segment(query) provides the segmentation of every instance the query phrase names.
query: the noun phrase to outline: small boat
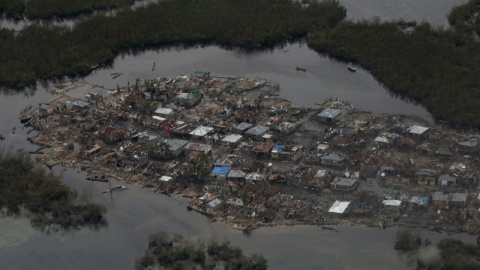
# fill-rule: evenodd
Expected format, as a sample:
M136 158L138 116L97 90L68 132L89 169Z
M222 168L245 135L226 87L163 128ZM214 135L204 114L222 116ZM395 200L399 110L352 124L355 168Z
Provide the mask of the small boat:
M5 139L5 138L1 133L0 135L0 141L6 140Z
M33 122L34 118L32 118L23 124L25 125L24 126L28 127L26 126L28 126Z
M306 69L304 68L298 67L297 65L296 70L298 71L302 71L306 72Z
M349 65L348 64L347 69L352 72L356 72L356 68L352 67L354 66Z
M88 180L95 181L104 182L108 182L108 180L106 176L104 175L98 175L94 174L96 175L88 175L86 179Z
M127 189L127 187L122 185L118 185L120 186L116 186L108 189L102 192L105 193L116 191L122 191Z
M22 124L32 119L34 117L30 114L23 114L19 116L18 115L18 119L20 119L20 121Z
M119 73L115 75L111 78L114 79L115 79L121 76L122 74L123 76L123 73Z
M15 134L16 132L16 128L15 126L12 130L12 134Z

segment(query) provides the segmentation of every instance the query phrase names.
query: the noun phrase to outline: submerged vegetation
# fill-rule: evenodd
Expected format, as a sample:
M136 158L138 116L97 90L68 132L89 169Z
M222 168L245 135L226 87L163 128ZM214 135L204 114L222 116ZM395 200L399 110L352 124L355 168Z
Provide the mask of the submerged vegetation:
M205 269L256 270L263 270L268 268L267 260L263 256L255 254L249 256L245 256L240 248L236 247L232 247L228 241L224 241L223 243L219 243L213 240L206 245L200 241L195 242L190 240L185 239L179 235L172 236L164 232L159 232L150 236L148 247L143 256L136 259L135 263L136 269L152 269L152 267L156 267L160 269Z
M134 3L134 0L72 0L68 1L62 0L0 0L0 13L2 13L9 17L19 18L24 16L30 19L40 19L59 18L75 16L82 14L86 14L98 10L117 8L130 5Z
M441 240L436 246L422 246L419 234L406 229L397 230L396 237L396 249L408 252L411 257L416 257L417 265L416 270L460 270L479 269L480 265L476 258L480 253L478 245L465 243L459 240L446 238ZM429 243L428 240L424 241Z
M462 30L435 28L425 22L420 24L400 22L386 22L382 23L377 19L355 23L346 21L341 23L332 31L318 31L311 35L309 41L309 46L320 52L327 53L332 56L345 61L355 62L367 69L380 81L397 93L408 96L424 104L436 118L467 126L480 126L480 109L477 105L480 101L480 84L478 77L480 70L480 43L476 42L471 32L466 32ZM465 15L458 15L460 7L453 10L449 20L457 25L465 24ZM467 6L480 1L472 0ZM467 11L475 12L475 8Z
M118 53L123 50L141 48L155 45L212 43L230 47L237 46L248 48L260 48L274 45L286 40L304 36L314 29L327 29L335 26L345 15L345 9L335 1L313 2L306 6L290 0L222 0L168 0L134 10L128 9L117 12L116 16L95 15L77 24L71 29L66 27L31 25L16 34L13 30L0 29L0 84L19 88L35 83L37 79L49 79L69 75L80 75L87 74L93 66L113 60Z
M44 169L37 167L28 155L24 151L16 154L8 153L3 153L0 157L0 207L5 215L16 216L25 212L30 218L33 226L44 231L77 229L83 226L98 227L106 224L104 217L106 210L104 206L94 203L89 202L88 196L78 194L60 181L58 177L50 173L46 173Z

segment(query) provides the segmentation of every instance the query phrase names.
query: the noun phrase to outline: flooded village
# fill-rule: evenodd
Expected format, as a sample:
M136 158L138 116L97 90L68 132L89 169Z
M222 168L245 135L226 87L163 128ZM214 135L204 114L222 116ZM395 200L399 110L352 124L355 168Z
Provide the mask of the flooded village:
M322 100L313 108L298 107L278 95L280 86L259 78L233 77L216 77L207 72L196 72L192 75L141 80L113 89L73 82L57 86L49 90L58 96L19 116L20 121L29 129L29 140L40 147L32 153L38 161L48 166L67 166L89 172L87 180L105 182L105 193L126 190L128 185L110 186L108 181L114 178L124 182L138 184L162 195L187 198L189 209L208 215L213 221L226 222L235 229L250 230L262 226L313 224L332 230L334 225L357 225L377 227L402 226L440 231L477 233L480 222L480 205L478 164L479 136L455 134L432 127L420 119L399 115L377 115L356 109L347 100Z

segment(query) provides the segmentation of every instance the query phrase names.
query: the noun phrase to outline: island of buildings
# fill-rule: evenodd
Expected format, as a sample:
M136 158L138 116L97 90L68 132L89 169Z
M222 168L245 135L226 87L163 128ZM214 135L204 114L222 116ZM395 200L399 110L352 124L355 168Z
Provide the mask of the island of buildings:
M213 77L207 72L195 72L195 75L147 80L113 90L77 83L70 83L55 87L50 90L59 96L18 117L33 132L28 140L41 147L34 153L37 160L49 166L69 166L89 171L89 180L108 182L111 178L152 188L155 192L188 198L188 208L228 223L235 228L247 230L261 226L303 224L331 225L406 226L442 231L478 233L480 199L478 190L479 136L450 133L431 127L421 120L401 115L378 115L358 110L344 100L329 100L315 108L301 108L278 96L278 86L257 78L237 78ZM68 93L85 91L85 98L75 99ZM117 186L106 191L123 190L125 186Z

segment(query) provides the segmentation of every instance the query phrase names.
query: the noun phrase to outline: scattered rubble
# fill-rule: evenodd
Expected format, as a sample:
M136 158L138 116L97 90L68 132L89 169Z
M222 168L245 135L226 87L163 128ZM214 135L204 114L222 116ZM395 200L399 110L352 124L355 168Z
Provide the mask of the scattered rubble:
M72 82L50 90L60 96L20 115L20 122L38 132L29 141L42 147L33 153L38 161L48 166L67 166L88 171L90 180L104 182L112 178L145 186L163 194L189 198L188 208L210 216L214 220L224 220L234 228L248 230L261 226L308 224L327 226L343 224L374 226L411 226L443 231L476 233L480 221L479 162L479 135L468 136L444 132L419 121L402 115L376 115L358 110L345 100L327 100L319 109L298 107L277 95L278 85L256 78L223 78L210 76L210 72L196 72L195 75L147 80L113 90ZM84 100L69 96L70 91L85 91ZM126 186L116 186L105 191L124 190Z

